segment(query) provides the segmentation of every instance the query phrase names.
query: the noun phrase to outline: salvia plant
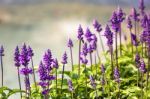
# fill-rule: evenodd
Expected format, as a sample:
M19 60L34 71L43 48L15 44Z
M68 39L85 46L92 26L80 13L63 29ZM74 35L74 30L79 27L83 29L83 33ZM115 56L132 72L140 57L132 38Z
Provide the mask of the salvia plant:
M18 93L18 99L83 99L150 99L150 86L149 82L150 60L150 14L146 12L144 2L144 0L139 0L139 4L138 9L134 8L131 9L131 13L129 15L125 13L121 7L119 7L113 12L111 17L103 28L99 21L95 18L92 25L94 29L88 27L84 29L80 24L77 30L78 50L78 56L79 57L75 58L73 54L77 54L73 52L74 46L73 40L70 37L66 45L67 45L69 52L65 51L60 60L52 55L52 51L49 49L46 50L37 67L34 63L34 55L36 54L30 46L24 43L23 45L17 45L14 51L14 66L18 79L18 88L14 89L8 88L5 83L5 77L4 72L5 64L4 56L5 54L3 45L1 45L0 50L1 75L0 80L1 85L0 90L0 99L7 99L13 95ZM128 40L123 41L123 28L127 28L126 34L128 35ZM78 59L78 63L74 63L74 59L77 59ZM67 70L69 65L71 69L72 70ZM105 39L105 41L102 40ZM67 57L70 56L70 58Z

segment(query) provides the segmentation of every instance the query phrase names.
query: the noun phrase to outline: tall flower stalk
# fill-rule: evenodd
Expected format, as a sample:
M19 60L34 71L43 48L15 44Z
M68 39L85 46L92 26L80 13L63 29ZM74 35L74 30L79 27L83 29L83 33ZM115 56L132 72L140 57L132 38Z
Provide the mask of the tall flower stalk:
M78 59L78 76L80 76L80 57L81 47L81 43L83 40L83 34L84 36L83 30L81 26L82 25L79 25L78 30L78 36L77 37L79 41L79 46Z
M90 81L90 83L92 87L96 92L96 99L98 99L98 96L96 87L96 83L94 78L91 74L89 77Z
M71 39L69 37L68 44L67 46L71 49L70 50L71 62L72 68L72 72L74 70L73 63L73 55L72 51L73 43Z
M0 56L1 68L1 82L2 86L1 84L2 88L4 84L3 85L4 81L4 76L3 65L3 61L2 57L4 56L4 49L2 45L0 48Z
M14 59L15 65L17 68L18 77L19 89L22 90L21 85L20 72L19 74L20 68L20 64L21 66L19 56L20 56L19 47L17 45L15 51L14 55ZM21 99L22 99L22 92L20 92L20 95Z
M55 71L56 75L55 73L56 79L55 78L56 84L56 94L58 92L57 88L58 84L57 79L58 77L57 70L59 67L58 61L59 60L55 59L53 61L53 66L55 69Z
M100 34L102 30L101 24L95 19L93 22L93 25L95 29L98 33L100 42L102 49L103 52L105 52L104 44L102 38L101 39L101 34Z
M118 95L118 99L120 99L120 75L119 71L117 67L115 67L114 72L114 79L115 81L118 85L118 92L119 90Z
M62 74L61 87L61 95L62 93L63 84L64 78L64 74L65 68L65 64L67 64L67 60L68 56L67 58L67 53L65 52L62 57L62 61L61 62L63 65Z
M121 25L123 21L125 18L124 16L125 14L121 8L119 7L118 6L117 15L119 22L119 34L120 48L120 55L122 55L122 47L121 49L122 43L122 34Z
M132 23L132 21L129 15L127 18L127 28L129 29L130 35L130 40L131 46L132 56L133 58L133 47L131 35L133 26Z
M109 51L111 56L110 60L111 58L111 66L112 74L112 78L113 80L113 75L114 71L113 73L114 68L113 61L113 31L112 33L108 25L107 24L105 30L104 34L107 40L107 46L109 47Z
M117 44L118 41L118 36L117 36L120 26L119 28L120 22L119 18L118 20L117 12L115 10L112 15L110 20L112 28L115 32L115 47L116 53L115 54L116 62L116 66L119 67L118 64L118 47L117 49L118 43Z
M83 65L84 63L85 67L85 72L86 70L85 75L85 77L86 81L85 79L86 87L86 93L85 91L86 95L86 99L88 97L87 84L87 82L88 84L86 75L87 71L87 67L86 66L88 62L88 59L86 58L88 53L88 50L87 43L85 42L82 48L82 53L81 51L80 58Z
M73 93L74 91L73 85L71 80L69 79L67 80L68 84L68 88L69 86L68 90L70 91L71 95L71 99L74 99Z
M28 66L30 59L28 55L29 55L28 52L26 44L24 44L21 49L20 55L19 60L20 58L20 62L23 66L20 71L21 74L24 75L24 79L26 91L26 97L29 98L30 98L31 92L30 83L29 74L32 74L33 73L32 69L28 67Z
M32 49L29 45L28 47L28 55L31 61L31 62L33 73L32 73L34 84L37 92L37 88L36 79L34 66L33 59L34 54Z
M136 53L135 60L136 65L137 69L137 86L138 88L139 80L139 73L140 61L140 57L138 53Z
M145 98L143 96L143 80L144 76L143 78L145 71L146 73L146 67L145 69L146 66L144 60L141 60L139 69L141 73L141 88L142 90L141 95L141 99Z
M104 90L105 81L105 68L103 64L101 64L101 72L102 76L101 80L102 88L102 92L104 95L105 89Z

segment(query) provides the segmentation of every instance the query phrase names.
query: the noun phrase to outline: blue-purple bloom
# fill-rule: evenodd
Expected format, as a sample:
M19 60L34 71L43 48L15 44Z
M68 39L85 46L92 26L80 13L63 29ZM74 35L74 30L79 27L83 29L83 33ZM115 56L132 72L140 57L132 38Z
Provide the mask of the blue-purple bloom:
M0 56L4 56L4 49L2 45L1 44L0 51Z
M128 16L127 19L127 28L132 29L133 26L132 23L130 16Z
M83 38L84 33L82 28L81 25L79 25L78 30L78 36L77 36L79 40L82 40Z
M34 54L32 49L29 45L27 51L28 49L28 56L30 60L34 55Z
M148 18L147 14L145 14L142 16L141 23L141 27L146 28L147 26Z
M21 63L20 65L20 58L19 60L20 55L19 48L17 45L15 51L14 55L14 59L15 65L16 67L20 67Z
M131 16L133 20L138 22L139 20L139 12L138 14L135 8L132 8L130 15Z
M139 7L141 14L144 14L145 5L144 4L144 0L140 0L139 3Z
M144 60L142 59L140 63L140 65L139 70L143 73L147 72L146 71L146 66Z
M33 73L32 68L29 68L25 67L21 69L20 72L22 74L26 76Z
M91 32L89 28L87 28L85 34L86 40L89 42L93 39L91 38L93 34Z
M87 58L86 57L88 53L88 49L86 41L83 45L82 50L82 52L80 54L80 59L83 64L87 64L88 62Z
M65 52L62 57L62 59L61 63L63 64L67 64L67 58L68 60L67 53Z
M58 61L59 60L55 59L53 61L53 67L57 69L58 69L59 66Z
M112 28L115 32L118 32L120 28L120 19L119 19L116 11L114 11L111 17L110 21Z
M117 12L118 19L120 23L124 21L123 20L125 19L125 14L121 8L119 6Z
M118 68L116 67L114 70L114 78L117 83L120 83L120 76Z
M113 34L110 29L108 25L107 25L105 29L104 35L107 39L107 44L108 46L112 46L113 42Z
M52 54L50 49L48 49L47 52L46 51L43 57L43 61L46 67L46 69L50 70L48 71L52 70L52 65L53 61Z
M138 43L137 38L135 34L131 33L131 37L132 43L134 46L138 46L139 42Z
M95 19L93 22L93 25L95 29L99 34L102 30L101 24Z
M73 48L73 41L69 38L67 46L71 48L72 46Z
M92 75L90 75L89 79L90 77L90 83L91 85L95 90L96 86L95 80Z
M74 91L73 85L71 80L69 78L67 81L68 83L69 91L72 92Z
M21 64L26 67L28 66L30 59L28 56L29 55L28 52L26 45L27 44L24 44L21 49L20 58L19 56L20 62Z

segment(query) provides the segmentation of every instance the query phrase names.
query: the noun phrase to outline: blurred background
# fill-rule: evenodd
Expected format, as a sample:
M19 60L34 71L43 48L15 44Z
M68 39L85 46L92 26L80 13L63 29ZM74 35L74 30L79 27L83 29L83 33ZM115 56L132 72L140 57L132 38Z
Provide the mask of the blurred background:
M56 56L59 60L66 49L68 52L66 45L68 38L72 38L75 46L73 50L75 54L77 51L77 45L78 43L76 37L77 33L77 29L80 23L84 28L88 27L92 27L92 23L93 19L97 19L101 24L105 25L108 21L112 13L119 5L125 12L129 14L130 9L133 7L138 7L138 0L0 0L0 44L4 46L5 50L4 65L4 84L11 88L18 88L17 73L15 66L14 68L13 56L14 50L17 45L21 46L24 42L29 45L33 48L35 54L34 59L33 57L35 66L38 66L40 60L41 60L44 53L48 48L52 50L54 58ZM150 0L145 0L147 9L150 4ZM74 55L74 59L76 60L77 54ZM11 98L14 99L15 96Z

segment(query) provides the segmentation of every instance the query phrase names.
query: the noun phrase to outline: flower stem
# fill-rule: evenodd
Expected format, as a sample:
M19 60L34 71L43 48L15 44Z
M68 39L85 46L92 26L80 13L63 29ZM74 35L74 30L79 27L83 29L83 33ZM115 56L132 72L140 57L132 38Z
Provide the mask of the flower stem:
M150 62L150 52L149 51L150 49L148 47L148 66L147 71L146 84L146 92L148 90L148 86L149 76Z
M0 56L1 64L1 83L3 88L3 78L4 80L3 76L4 78L3 73L3 66L2 55Z
M18 74L18 78L19 86L20 91L22 90L21 87L21 82L19 70L19 67L17 67ZM21 99L22 99L22 92L20 92L20 94Z
M121 23L120 26L119 32L120 44L120 57L122 54L122 47L121 49L122 41L122 34L121 27Z
M56 93L58 93L57 90L57 68L55 72L56 72ZM56 97L57 99L57 96Z
M93 68L92 63L92 53L89 53L90 57L91 67L91 72L92 70L92 66Z
M133 49L134 51L132 42L132 38L130 35L131 38L131 45L132 55L132 59L133 57ZM130 34L131 36L132 31L131 33L131 28L130 30Z
M114 71L113 73L114 68L113 61L113 47L111 45L109 49L110 50L111 60L111 64L112 74L112 78L113 80Z
M78 76L80 76L80 58L81 46L81 39L79 42L79 47L78 60Z
M31 56L31 60L33 73L32 76L33 74L33 78L36 90L37 92L37 86L36 82L35 71L34 67L33 58Z
M61 95L62 93L62 89L63 85L64 75L65 64L63 64L62 76L61 85Z
M70 51L71 59L72 71L74 70L73 63L73 57L72 48L70 46Z
M99 36L100 42L103 52L105 52L103 41L99 32Z
M142 98L140 99L143 99L143 73L142 71L141 78L141 88L142 89L141 92L142 90L141 95Z
M117 39L117 31L115 34L115 41L116 53L116 65L118 69L118 53L117 44L118 46Z

